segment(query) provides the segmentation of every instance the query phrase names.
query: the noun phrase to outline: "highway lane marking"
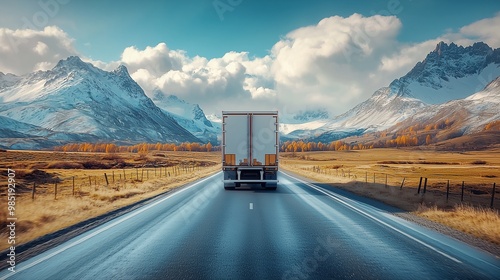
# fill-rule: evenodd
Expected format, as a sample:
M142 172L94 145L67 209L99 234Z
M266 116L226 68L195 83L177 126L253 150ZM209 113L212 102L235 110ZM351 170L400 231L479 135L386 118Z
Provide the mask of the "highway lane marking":
M249 209L252 210L253 210L253 203L249 203Z
M191 186L184 188L169 195L151 204L149 204L132 212L128 213L128 216L122 218L92 233L63 247L56 251L34 262L22 267L0 279L6 279L16 274L28 269L41 263L63 252L92 238L101 233L114 227L118 225L159 204L170 198L204 182L220 174L222 172L218 172L212 175L192 184Z
M355 211L391 229L401 234L434 251L449 259L458 263L462 263L461 261L434 247L403 231L398 229L391 225L364 211L342 200L326 191L311 183L302 180L285 173L281 173L320 192L341 203Z

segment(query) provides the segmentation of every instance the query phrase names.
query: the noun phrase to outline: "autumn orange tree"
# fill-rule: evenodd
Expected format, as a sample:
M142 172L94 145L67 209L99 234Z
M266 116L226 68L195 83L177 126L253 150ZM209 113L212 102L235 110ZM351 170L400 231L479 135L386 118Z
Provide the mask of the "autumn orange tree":
M331 151L354 150L361 150L366 149L373 148L373 145L365 145L361 143L357 143L349 144L343 141L333 141L329 143L315 142L293 141L287 141L282 143L280 147L280 152L296 152L319 151Z
M56 147L52 150L66 152L86 152L119 153L139 153L144 154L153 151L192 151L197 152L218 150L210 143L205 144L184 142L179 144L171 143L141 143L129 146L119 146L113 143L72 143Z

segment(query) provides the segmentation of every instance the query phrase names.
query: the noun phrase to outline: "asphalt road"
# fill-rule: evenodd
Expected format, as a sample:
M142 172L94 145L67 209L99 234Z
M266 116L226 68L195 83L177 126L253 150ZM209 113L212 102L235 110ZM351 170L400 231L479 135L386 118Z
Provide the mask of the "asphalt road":
M395 209L328 187L309 184L280 173L277 191L261 190L259 186L244 185L243 189L225 191L222 186L222 175L220 173L153 201L148 205L102 225L37 256L18 264L14 275L5 269L0 274L0 278L19 279L305 279L500 279L500 259L453 239L398 218L391 214Z

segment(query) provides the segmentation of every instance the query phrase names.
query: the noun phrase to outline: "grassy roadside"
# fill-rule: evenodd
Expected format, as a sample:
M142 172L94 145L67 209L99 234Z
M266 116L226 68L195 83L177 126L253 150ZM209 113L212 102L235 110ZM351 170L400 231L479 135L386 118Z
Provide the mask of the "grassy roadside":
M204 164L196 168L184 169L179 168L179 172L175 172L177 165L163 169L169 173L161 176L154 176L153 170L149 170L149 177L130 178L131 174L136 174L137 170L132 168L126 169L128 181L119 181L116 174L116 184L105 185L104 178L95 185L93 177L91 186L80 187L77 183L75 196L71 194L71 188L62 183L55 200L53 188L41 186L36 195L36 199L32 200L31 193L23 190L23 184L20 182L19 193L16 197L16 245L22 244L51 233L112 211L158 195L219 171L221 167L218 163L219 153L187 154L180 153L175 155L168 155L169 162L196 162L195 157L200 157ZM49 174L63 177L76 176L84 177L94 173L102 176L103 172L111 173L110 169L101 170L97 169L88 170L80 169L43 169L44 174ZM0 219L2 223L2 228L6 228L7 207L1 207L0 212ZM123 161L137 162L137 156L133 154L132 158L122 155ZM0 233L0 239L7 240L7 231L2 229ZM16 168L19 174L32 174L32 172ZM0 251L10 246L7 242L1 242ZM36 164L42 166L53 164L37 160ZM71 155L77 159L88 155ZM31 163L15 161L18 165ZM147 160L151 160L152 156L142 156ZM75 158L63 163L75 162ZM23 178L17 176L18 181L23 182ZM6 203L6 196L2 196L2 200ZM121 169L115 173L122 173ZM7 192L2 190L2 194Z
M417 177L412 172L420 174L425 173L432 177L436 171L443 177L454 176L459 172L448 166L442 168L437 166L423 167L419 164L406 164L387 167L390 158L399 157L412 157L412 151L399 151L392 149L385 149L385 151L359 151L362 153L346 153L330 152L308 153L300 156L287 154L283 155L280 166L283 170L298 174L317 182L327 183L333 186L344 189L362 196L369 197L397 207L424 218L431 220L496 244L500 246L500 216L497 209L492 210L483 206L472 206L460 203L459 196L451 197L447 203L445 194L441 193L438 188L432 189L425 195L416 193L415 180L401 190L401 178L385 181L387 177L375 172L380 172L381 167L391 172L409 177ZM447 157L450 162L457 162L464 161L465 163L453 166L467 171L467 176L465 180L473 181L475 176L485 179L481 174L486 174L499 175L491 173L491 168L498 168L498 163L494 161L495 156L500 162L498 151L488 153L490 165L479 166L466 166L470 159L459 155L446 155L442 153L427 153L425 157L442 160L440 157ZM378 176L373 184L371 173ZM366 174L370 174L369 180L366 178ZM424 160L420 154L420 161ZM461 176L465 176L463 170ZM477 189L482 187L478 184ZM329 170L324 167L333 168Z
M468 205L459 204L454 206L452 210L446 210L440 209L436 206L430 207L421 207L415 214L428 219L440 223L475 236L482 239L487 240L497 245L500 245L500 216L497 210L493 210L486 208L473 207Z

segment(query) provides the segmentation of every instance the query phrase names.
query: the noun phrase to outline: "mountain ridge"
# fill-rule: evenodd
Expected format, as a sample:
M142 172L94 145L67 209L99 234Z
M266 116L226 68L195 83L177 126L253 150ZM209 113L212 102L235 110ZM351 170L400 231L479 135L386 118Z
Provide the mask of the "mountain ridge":
M85 63L78 57L73 56L61 61L52 69L47 71L39 71L19 77L14 84L4 86L0 88L0 97L4 103L0 104L0 115L25 123L42 127L57 132L94 135L102 141L157 142L200 142L200 140L183 128L170 116L157 107L151 99L147 97L142 89L130 76L125 66L121 66L110 72L102 70L89 63Z
M469 76L484 76L490 74L491 69L487 69L490 65L495 64L497 69L500 65L500 48L493 49L483 42L477 42L470 46L465 47L459 46L454 43L447 44L443 42L439 42L433 51L428 54L424 60L418 62L407 74L400 78L393 81L389 86L393 94L403 95L419 99L428 104L440 104L448 101L452 99L462 99L475 92L481 90L484 85L480 79L467 80L459 84L465 88L461 90L455 86L451 89L454 97L444 96L444 93L436 94L440 90L451 86L454 81L463 79ZM416 87L416 83L428 89L424 93L422 88ZM495 76L499 75L498 68L497 70Z
M207 119L207 117L198 104L192 104L185 101L174 95L168 95L157 89L155 89L152 94L153 96L152 101L167 114L174 118L177 122L192 134L203 141L215 144L219 142L218 137L220 128Z
M296 131L287 130L285 136L300 134L300 138L310 142L319 139L323 141L333 141L347 137L375 131L381 131L387 129L428 108L437 108L438 105L446 103L452 100L462 100L484 89L486 85L500 75L500 48L494 50L486 44L480 42L467 47L458 46L454 43L448 44L441 42L428 54L425 59L419 62L405 75L373 93L371 97L342 114L334 117L321 125L312 121L308 130L308 124L304 124ZM466 68L466 72L461 72L461 68ZM426 111L432 114L432 109Z
M6 147L5 143L14 143L14 139L24 139L24 147L29 146L29 138L36 139L36 146L44 146L43 141L48 145L70 141L117 141L129 143L148 142L205 142L218 143L221 128L220 117L205 115L199 104L190 104L174 95L167 95L157 89L148 97L143 90L131 77L126 67L122 65L111 71L104 71L74 55L58 62L52 70L38 71L21 76L0 73L0 123L5 124L0 133L0 146ZM327 142L384 130L397 131L404 125L419 122L441 122L444 117L453 120L456 135L479 132L486 122L500 119L498 90L500 82L500 48L494 49L481 42L466 47L440 42L423 60L418 62L408 73L376 91L367 99L338 116L330 117L326 109L306 110L294 114L280 116L280 130L283 140L302 140Z

